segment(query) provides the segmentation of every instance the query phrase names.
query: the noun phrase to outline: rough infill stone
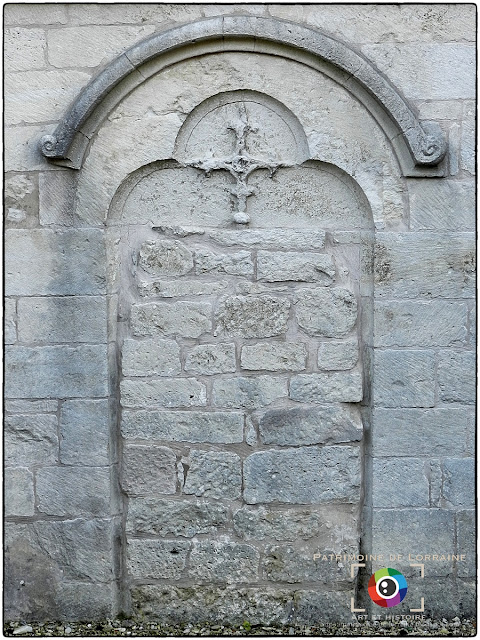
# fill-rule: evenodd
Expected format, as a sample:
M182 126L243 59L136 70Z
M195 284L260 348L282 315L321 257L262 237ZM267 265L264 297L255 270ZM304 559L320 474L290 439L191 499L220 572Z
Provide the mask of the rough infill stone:
M268 411L260 417L259 424L260 439L263 444L292 445L331 444L362 440L363 433L361 419L357 412L353 409L345 409L340 406L333 405L315 408L276 409Z
M247 457L244 463L244 499L248 504L265 503L277 501L286 503L307 504L337 501L342 502L358 502L360 494L360 452L358 447L337 446L313 447L279 451L275 450L258 452Z
M40 567L46 562L62 574L62 578L68 580L91 580L105 583L113 578L112 564L110 560L113 528L111 521L100 519L87 520L79 518L65 521L41 521L20 525L8 525L5 532L11 554L17 553L20 558L23 554L28 555L33 563ZM30 582L25 576L25 583Z
M146 446L127 443L124 445L123 456L122 477L121 482L123 490L129 495L162 494L173 494L176 490L176 456L174 451L166 447L150 445Z
M353 547L338 543L332 547L325 549L313 544L309 546L304 545L300 547L274 545L266 547L264 554L262 565L266 578L271 581L291 583L310 582L329 584L340 580L349 582L353 581L348 563L336 562L335 558L329 559L314 558L314 554L353 554L358 553L358 546Z
M421 346L425 347L442 346L460 346L466 343L467 335L467 319L468 309L466 303L435 301L391 301L387 302L377 302L375 306L375 327L374 334L375 346L379 347L404 346Z
M318 368L324 370L335 370L339 371L352 369L357 364L359 356L358 340L349 340L342 342L326 342L320 344L318 352Z
M392 350L376 351L374 361L373 390L374 401L377 406L394 407L433 407L435 403L435 359L434 352L429 350Z
M312 336L321 336L339 338L349 333L355 325L357 317L357 304L354 294L350 291L341 287L315 290L309 289L297 290L295 309L296 316L299 326Z
M335 276L335 267L332 256L324 254L309 253L275 252L259 251L257 257L257 279L262 281L273 282L289 281L316 282L327 285L331 284Z
M17 414L5 417L4 428L4 458L6 466L30 466L34 464L52 464L58 462L58 449L57 416L49 414L33 414L27 415Z
M200 275L207 273L236 275L239 276L252 277L254 272L253 263L251 257L251 253L247 251L241 251L231 254L220 254L210 251L197 249L195 253L196 273Z
M429 482L427 477L428 467L424 460L413 458L403 457L399 459L383 458L373 460L373 506L390 508L399 507L429 507ZM396 451L392 448L391 455L396 455ZM408 477L408 482L404 481Z
M185 568L188 551L190 550L191 543L186 541L170 540L153 540L129 539L127 549L127 568L131 577L135 579L179 579L182 575Z
M138 259L138 265L147 273L154 276L169 276L184 275L193 269L193 258L192 254L184 244L177 241L165 239L144 242L139 250Z
M178 374L181 372L180 353L180 349L177 343L173 340L147 339L140 341L138 340L126 339L123 344L122 351L122 367L123 375L128 376L161 376Z
M304 624L316 625L319 620L337 623L341 621L351 625L352 621L352 615L348 606L352 598L355 600L357 594L355 589L345 590L335 590L331 588L308 590L295 590L295 602L296 620Z
M316 543L324 547L335 546L340 538L350 545L356 544L358 540L357 520L351 510L343 507L334 509L330 504L328 507L300 508L279 510L261 506L257 508L244 507L233 514L233 524L235 533L242 538L256 540L270 538L279 541L289 541L308 540L314 538Z
M137 407L177 407L202 406L206 404L206 388L204 384L199 382L193 378L176 378L174 379L168 379L144 381L130 380L124 380L120 382L121 400L122 406L130 408Z
M106 347L102 345L81 345L74 347L60 345L30 348L19 346L6 346L5 351L5 395L11 398L53 398L76 397L104 397L108 395L108 384Z
M240 377L214 380L213 387L213 405L219 407L253 409L269 405L277 399L287 396L287 381L283 379L277 378L270 376L257 376L253 377Z
M161 411L122 411L122 435L126 438L169 440L179 442L237 443L243 441L244 418L242 413L237 412Z
M67 400L61 405L60 416L60 461L66 465L97 466L109 465L110 460L110 416L108 400Z
M215 344L202 344L195 347L188 353L185 363L185 370L205 375L211 375L219 373L231 373L236 371L235 346L233 343L217 343Z
M466 434L470 418L470 411L463 407L456 408L448 407L429 409L388 409L376 408L374 412L373 440L373 456L443 456L447 452L452 455L462 456L466 451Z
M445 351L439 353L438 360L438 371L439 397L444 402L460 402L469 404L473 404L475 400L476 379L475 378L475 352L451 351Z
M209 230L209 236L215 242L227 246L235 247L240 246L263 249L302 250L308 249L315 250L321 250L325 248L325 231L309 229L309 230L286 229L270 230L257 230L243 229L240 231L216 230Z
M24 517L33 516L35 511L35 502L34 495L33 474L26 468L19 467L15 468L6 468L4 474L4 514L6 517L11 516L20 516Z
M361 401L363 397L362 376L361 372L355 371L351 372L303 374L292 377L290 384L290 397L293 401L321 403L326 402L350 402L355 403Z
M156 280L152 282L140 280L138 283L138 287L140 295L146 297L151 297L156 296L164 298L171 298L187 296L210 295L215 295L227 293L231 289L231 284L227 282L215 282L198 280L178 279L166 280Z
M5 275L5 295L75 295L104 293L106 278L106 262L103 231L95 229L65 231L41 230L10 230L6 232Z
M457 530L457 549L466 556L465 561L457 563L457 574L462 577L476 577L476 523L475 512L474 509L458 512L456 516Z
M292 343L279 342L271 342L269 343L257 343L253 345L243 346L241 353L241 367L246 370L295 371L304 370L306 366L307 351L305 343L291 342Z
M221 302L217 314L216 335L220 332L230 335L247 338L262 338L280 335L286 332L290 305L289 300L266 295L264 296L237 296L227 298Z
M443 481L442 494L446 501L455 508L473 508L475 505L475 458L448 458L443 461Z
M26 343L37 342L57 343L76 342L102 343L107 341L106 299L98 296L65 296L59 297L22 298L18 302L18 330L19 340Z
M190 559L190 567L188 573L190 577L202 582L212 583L219 582L229 584L254 582L258 580L258 572L260 553L254 546L228 541L202 541L194 543Z
M110 512L110 473L108 468L46 467L38 470L36 477L36 487L38 506L38 510L46 515L69 516L107 516Z
M228 509L225 505L210 501L169 500L158 498L150 497L146 498L130 498L128 504L128 513L126 525L127 532L136 535L157 535L164 536L171 535L175 536L192 537L198 534L215 534L219 528L224 528L228 521Z
M188 459L182 462L184 477L183 493L216 499L236 499L240 497L242 485L241 460L239 456L233 453L191 450Z
M242 588L226 586L216 587L205 585L200 586L178 587L170 585L143 585L133 587L131 593L134 608L151 619L157 619L174 624L185 624L186 619L192 623L201 623L207 620L219 624L243 624L246 620L253 624L285 624L292 610L294 594L290 591L262 586L262 588Z
M154 336L159 334L168 335L177 335L188 338L196 338L212 329L212 309L210 303L200 302L179 301L174 303L146 303L132 306L131 321L132 332L136 336Z

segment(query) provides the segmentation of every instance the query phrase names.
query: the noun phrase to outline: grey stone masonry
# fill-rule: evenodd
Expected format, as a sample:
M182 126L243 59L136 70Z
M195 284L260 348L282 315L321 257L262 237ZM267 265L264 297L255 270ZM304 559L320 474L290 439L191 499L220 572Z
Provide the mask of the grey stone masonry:
M173 335L178 334L188 337L196 338L203 333L211 330L212 323L211 316L211 305L204 302L195 302L182 301L171 304L161 303L147 303L133 306L131 322L133 335L138 336Z
M124 447L123 462L122 489L129 495L171 494L176 492L176 456L174 451L166 447L137 445L131 444L127 441Z
M215 452L192 450L187 460L182 465L184 475L183 492L187 494L217 499L235 499L240 497L242 483L241 466L241 460L239 456L233 453L225 452Z
M192 378L166 378L159 380L142 381L132 380L123 380L121 383L121 400L122 406L128 408L139 407L178 407L201 406L206 404L206 389L204 385Z
M180 349L177 343L172 340L151 339L139 340L132 340L128 339L124 341L122 349L122 371L125 376L151 376L174 375L181 373Z
M197 580L209 584L218 582L225 583L250 583L258 580L258 568L260 556L259 552L254 546L232 542L201 541L194 543L191 555L191 567L188 574Z
M234 343L217 343L215 344L202 344L195 347L188 352L185 363L185 370L205 375L211 375L219 373L231 373L236 370L235 347Z
M278 253L259 251L257 257L257 278L268 282L289 281L294 281L317 282L325 284L331 284L335 276L335 266L331 256L327 254L279 252Z
M242 347L241 356L241 368L248 370L262 370L279 371L283 370L294 371L300 371L306 368L307 349L305 343L289 343L271 342L269 343L258 343Z
M322 370L347 370L352 368L357 364L359 357L359 349L357 341L348 340L341 342L325 342L320 344L318 351L318 367Z
M63 464L85 466L85 465L98 466L108 465L110 461L110 453L112 453L110 445L110 427L109 404L107 400L67 400L61 405L60 414L60 460Z
M298 324L308 335L317 336L333 337L337 338L343 337L353 329L357 316L357 302L351 291L338 287L318 290L305 289L297 292L295 311Z
M255 297L236 296L227 298L220 304L217 317L216 333L224 332L226 335L237 336L245 338L262 338L280 335L285 332L287 323L290 304L287 300L271 296Z
M144 242L140 249L138 259L138 264L146 273L157 276L167 276L184 275L193 269L193 257L190 251L180 242L164 239Z

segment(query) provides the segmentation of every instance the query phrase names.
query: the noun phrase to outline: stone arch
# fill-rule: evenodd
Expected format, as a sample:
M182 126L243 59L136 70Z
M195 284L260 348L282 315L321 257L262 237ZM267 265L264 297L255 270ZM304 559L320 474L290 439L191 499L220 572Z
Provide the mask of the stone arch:
M367 59L340 41L303 26L277 19L246 16L226 16L213 18L182 26L150 37L131 48L111 63L91 82L74 102L63 120L52 135L42 137L41 149L45 156L61 164L75 168L81 167L89 142L109 112L129 93L162 68L191 56L221 51L250 51L270 53L303 62L328 74L355 96L375 118L391 142L405 176L443 175L442 168L438 167L446 153L446 142L438 124L431 122L420 122L414 110L390 81L377 71Z

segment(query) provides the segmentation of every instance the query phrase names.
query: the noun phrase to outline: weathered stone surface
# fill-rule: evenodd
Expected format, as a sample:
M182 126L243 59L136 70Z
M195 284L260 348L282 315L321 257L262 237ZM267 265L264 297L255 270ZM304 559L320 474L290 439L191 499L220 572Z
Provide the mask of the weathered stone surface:
M239 456L233 453L209 451L191 450L188 458L183 464L185 478L182 490L186 494L191 494L216 499L236 499L240 497L242 485L241 460Z
M102 62L110 61L117 55L154 31L153 25L131 26L101 26L91 25L84 27L71 27L48 30L48 61L54 68L72 67L72 55L75 60L75 66L84 68L97 66Z
M32 4L32 6L11 4L5 8L5 23L11 25L24 25L43 24L47 25L58 24L65 24L68 22L66 5L48 5L44 6Z
M50 225L72 226L74 223L74 213L77 178L74 171L47 171L39 174L39 199L40 207L39 212L40 222L41 226Z
M129 495L162 494L171 494L176 492L176 453L170 448L150 445L146 446L127 443L124 445L123 456L122 477L121 482L123 490Z
M306 331L309 335L331 337L342 337L349 333L355 325L357 314L357 304L354 294L350 291L341 287L315 290L309 289L304 289L297 291L295 309L297 321L300 327Z
M243 346L241 353L241 367L246 370L295 371L304 370L306 367L307 349L305 343L293 342L271 342L269 343L257 343L253 345Z
M217 274L225 274L249 277L253 276L254 271L251 253L247 251L240 251L230 254L221 254L206 250L197 249L195 252L196 274L212 273Z
M158 239L144 242L140 248L138 256L138 265L147 273L156 276L173 276L186 274L193 269L193 256L189 249L181 242L165 239Z
M41 414L25 415L20 414L6 416L4 427L4 454L5 464L9 466L28 466L40 463L46 464L58 462L58 448L57 419L56 415Z
M60 461L66 465L97 466L109 465L110 460L110 425L109 406L107 400L68 400L61 404L60 415Z
M331 444L361 440L363 434L361 421L359 415L353 410L345 409L340 406L333 405L315 408L276 409L268 411L260 417L259 428L261 441L265 444L292 445Z
M187 355L185 363L185 371L192 371L204 375L212 375L218 373L230 373L236 371L235 346L233 343L217 343L213 344L202 344L193 348Z
M67 516L105 516L109 515L110 487L109 468L45 467L38 470L36 478L37 505L40 512L48 515Z
M122 411L122 437L129 438L168 440L191 442L229 443L243 442L244 414L237 412L208 412L190 411L186 412L174 411Z
M294 281L309 282L318 282L326 285L331 284L335 276L335 266L331 255L311 253L306 252L302 253L259 251L257 257L257 279L269 282Z
M456 513L457 537L457 545L458 553L466 555L465 562L457 562L457 574L462 577L476 577L476 552L475 548L476 538L476 522L474 510L467 510Z
M154 407L175 407L202 406L206 404L206 388L204 384L199 382L193 378L165 378L167 379L145 381L131 380L123 380L120 384L122 406L130 408L135 407L143 408L147 406Z
M242 246L252 248L267 249L265 248L288 250L303 250L307 249L316 250L321 250L325 248L325 231L313 229L309 230L295 229L243 229L240 231L234 231L213 229L208 232L211 239L216 243L231 247Z
M244 507L233 514L233 524L236 534L243 538L254 540L269 538L279 541L290 541L295 542L299 539L307 540L314 538L316 543L326 548L335 547L339 541L354 544L358 539L357 524L355 516L348 510L339 510L330 505L328 507L302 508L279 510L265 507L253 508Z
M4 186L5 191L4 198L5 224L6 228L15 227L28 228L38 226L38 181L34 174L16 174L5 175Z
M195 338L212 329L212 321L211 317L212 309L210 303L200 302L179 301L174 303L153 303L137 304L132 307L131 321L132 331L135 336L150 336L160 334Z
M460 164L461 168L473 175L475 174L476 146L476 106L474 101L465 101L463 108L463 115L462 130L460 144Z
M37 29L16 27L14 28L6 29L4 33L4 72L21 71L26 71L45 67L46 38L44 29Z
M141 341L137 340L125 339L122 348L122 371L125 376L161 376L178 374L181 372L180 353L180 349L178 345L174 340L146 339Z
M473 508L475 504L475 462L474 458L448 458L443 461L443 481L442 494L446 501L455 508Z
M441 351L438 357L438 371L439 397L444 402L461 402L471 404L475 403L475 354L473 351L469 352L457 351Z
M295 401L320 403L327 402L359 402L363 399L362 380L362 374L357 371L352 372L303 374L292 377L290 384L290 398Z
M452 455L463 455L466 451L466 440L465 436L469 421L469 411L465 408L448 408L429 409L388 409L376 408L374 412L374 423L372 443L374 456L409 456L413 455L426 457L435 456L443 456L447 451Z
M170 298L187 296L212 295L226 293L231 289L231 284L227 282L211 282L209 281L180 279L166 281L160 280L156 280L152 282L138 281L139 294L144 297L155 296L166 298Z
M398 560L395 567L407 576L418 575L418 568L409 566L409 555L438 553L439 557L443 553L447 554L449 549L454 549L454 515L452 511L440 509L425 509L421 508L409 509L396 509L374 509L373 516L373 530L372 553L382 555L387 559L394 548L396 554L400 554L404 557ZM445 559L429 563L429 576L444 576L451 573L453 567L452 562ZM385 565L377 562L372 570L377 570ZM399 522L408 522L408 527L399 527Z
M333 446L320 447L311 447L304 449L292 449L281 451L264 451L251 454L244 462L244 499L249 504L278 501L287 503L308 504L336 501L355 502L359 500L360 482L359 447Z
M410 298L414 297L443 298L474 297L475 260L474 233L436 233L427 231L421 234L409 233L378 233L375 249L375 291L377 296L383 298Z
M429 483L426 475L427 469L425 461L414 458L404 458L397 459L393 458L373 459L373 506L390 508L399 507L429 507ZM391 455L395 455L396 451L392 450Z
M112 526L111 522L98 519L86 520L80 518L65 521L39 521L22 525L8 525L6 532L8 545L11 550L21 551L29 553L33 561L37 560L39 564L47 560L62 571L65 580L92 580L102 582L106 582L114 578L109 556L111 547Z
M16 308L17 304L15 299L5 299L4 312L4 344L12 344L16 342L17 338L17 317Z
M192 543L186 541L170 540L146 540L132 539L128 541L127 554L127 565L129 574L134 578L139 579L178 579L181 577L186 564L187 554Z
M467 335L467 315L468 311L466 303L435 301L390 301L388 302L377 302L375 306L375 327L374 336L375 346L384 347L422 346L426 347L441 346L459 346L465 344Z
M217 315L216 334L223 332L228 335L250 338L259 338L270 337L282 334L286 331L290 305L289 300L266 295L261 297L245 296L237 296L227 298L221 302Z
M294 594L288 590L265 587L259 588L241 588L228 586L214 587L208 585L187 587L178 587L170 585L142 586L132 588L132 599L135 610L141 611L151 618L183 625L187 619L190 623L201 623L207 620L220 624L242 624L246 619L252 624L286 623L292 608Z
M384 351L376 350L374 362L373 387L373 395L376 406L395 407L433 407L435 403L435 357L432 350L391 350Z
M108 394L107 382L106 349L105 345L81 345L74 347L60 345L31 348L19 346L7 346L5 352L6 379L5 392L7 397L16 398L29 398L98 397L102 397Z
M213 384L213 404L218 407L251 409L269 405L277 399L287 396L287 380L270 376L256 376L254 377L243 377L216 379Z
M318 368L324 370L347 370L351 369L357 364L359 356L358 340L349 340L342 342L326 342L320 344L318 352Z
M107 341L106 299L99 296L65 296L63 297L43 297L21 298L18 302L18 326L19 340L24 343L37 342L55 343L76 342L102 343Z
M320 620L335 622L343 621L348 624L352 624L352 615L348 606L352 599L356 596L355 589L345 590L336 590L330 588L323 590L318 589L310 590L295 590L295 601L296 619L302 623L314 625Z
M226 506L212 501L204 501L170 500L158 498L148 497L146 498L130 498L128 504L128 514L126 524L127 533L138 535L145 534L150 535L194 537L198 534L215 534L219 528L224 528L228 521L228 510Z
M5 276L6 286L6 295L75 295L104 293L105 287L105 268L106 262L103 244L103 232L97 229L72 230L59 232L50 230L12 230L6 232Z
M413 181L408 186L410 197L410 218L411 228L417 230L439 230L460 231L473 230L475 223L475 201L473 185L468 181L460 182L442 179L427 181Z
M202 582L212 583L219 582L229 584L254 582L258 580L258 569L260 557L260 553L254 546L230 541L200 541L194 543L191 554L190 567L188 572L190 577Z
M202 14L198 5L164 5L156 4L126 4L112 5L111 11L105 12L103 7L95 5L88 7L79 3L71 6L69 13L69 23L74 24L96 25L127 24L155 24L170 25L177 22L189 22L199 18Z
M331 584L339 580L351 582L350 568L343 563L336 563L335 558L326 560L312 558L315 553L358 553L358 547L348 547L344 545L333 548L323 549L319 545L311 546L302 545L301 547L273 545L266 547L262 565L263 570L267 579L278 582L299 583L304 581Z
M4 404L4 408L6 412L13 413L56 413L58 406L58 400L6 400Z
M15 468L6 468L4 476L4 503L5 509L4 514L6 517L11 516L21 516L26 517L34 515L35 507L33 476L32 472L23 467L17 467Z

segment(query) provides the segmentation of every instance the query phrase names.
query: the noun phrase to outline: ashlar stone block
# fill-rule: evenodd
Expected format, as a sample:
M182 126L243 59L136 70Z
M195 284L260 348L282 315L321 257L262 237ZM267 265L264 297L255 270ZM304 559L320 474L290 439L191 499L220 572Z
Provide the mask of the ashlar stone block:
M290 384L290 398L295 401L300 402L311 402L315 403L334 402L350 402L354 403L362 401L363 396L363 391L362 374L358 371L349 372L306 374L300 374L292 377Z
M224 333L228 335L246 338L262 338L280 335L286 332L290 305L288 300L271 296L266 295L262 296L235 296L226 298L220 303L216 318L216 327L215 334Z
M38 213L39 203L38 182L35 174L21 173L16 173L12 174L6 174L4 181L4 198L5 224L6 228L12 227L29 228L38 226Z
M110 461L110 426L109 419L110 415L108 400L67 400L61 405L60 414L60 460L64 465L99 466L108 465Z
M122 487L128 495L173 494L176 490L176 456L173 450L166 447L150 445L137 445L127 442L124 447L123 456L122 481Z
M16 414L6 416L4 426L4 458L6 466L30 466L36 464L52 464L58 462L57 416L49 414Z
M241 368L248 370L291 371L299 371L304 370L306 366L307 351L305 343L293 342L265 342L252 345L247 345L242 347L241 356Z
M10 299L6 298L4 302L4 344L12 344L16 342L17 338L17 301L14 299Z
M399 459L389 458L373 459L373 506L390 508L399 507L429 507L429 482L427 476L426 462L420 459L404 457ZM393 450L390 455L395 455ZM408 483L404 479L408 477Z
M438 373L439 395L440 399L444 402L460 402L470 404L475 403L475 353L472 351L441 351L438 357Z
M193 256L189 249L182 243L174 240L164 239L151 240L143 243L139 251L138 258L138 265L147 273L154 276L173 276L184 275L193 269Z
M357 317L357 304L354 294L350 291L342 287L315 290L309 289L302 289L297 291L295 299L295 313L299 326L312 336L321 336L338 338L347 335L355 325Z
M145 381L133 380L122 380L120 384L121 396L121 403L123 407L130 408L156 407L160 406L167 407L177 407L202 406L206 404L206 388L204 384L199 382L193 378L164 378L166 379Z
M443 483L442 494L446 501L455 508L473 508L475 504L475 462L474 458L449 458L443 461Z
M34 515L35 507L33 476L32 472L23 467L17 467L15 468L9 468L5 469L4 480L4 494L5 516L21 516L26 517Z
M306 504L329 502L358 502L360 492L360 452L358 447L340 446L325 446L283 450L283 451L274 450L257 452L247 457L244 463L244 499L248 504L267 503L277 501L285 503Z
M179 374L181 372L180 353L180 349L177 343L173 340L150 339L140 340L125 339L122 348L122 371L125 376L163 376Z
M211 375L219 373L231 373L236 370L235 347L235 343L216 343L212 344L202 344L195 347L187 354L185 365L185 371L190 371L204 375Z
M188 338L196 338L206 332L210 332L212 328L212 308L210 303L202 302L179 301L172 303L149 303L133 305L131 316L131 327L134 336L177 335Z
M384 351L377 350L375 354L373 381L373 395L376 406L393 407L433 407L435 403L435 359L434 352L430 350L397 350L391 349Z
M96 516L105 517L110 513L110 472L108 468L53 467L43 467L36 473L36 490L38 510L46 515L67 516Z
M183 493L200 497L219 499L233 500L240 497L242 485L241 460L238 455L230 452L223 452L192 450L183 465L185 475L183 487Z
M289 281L316 282L327 285L331 284L335 277L335 266L332 256L327 254L280 252L259 251L257 255L257 279L262 281L273 282Z
M213 405L219 407L252 409L267 406L276 400L287 396L287 380L270 376L256 376L254 377L242 377L218 379L214 380L213 387Z

